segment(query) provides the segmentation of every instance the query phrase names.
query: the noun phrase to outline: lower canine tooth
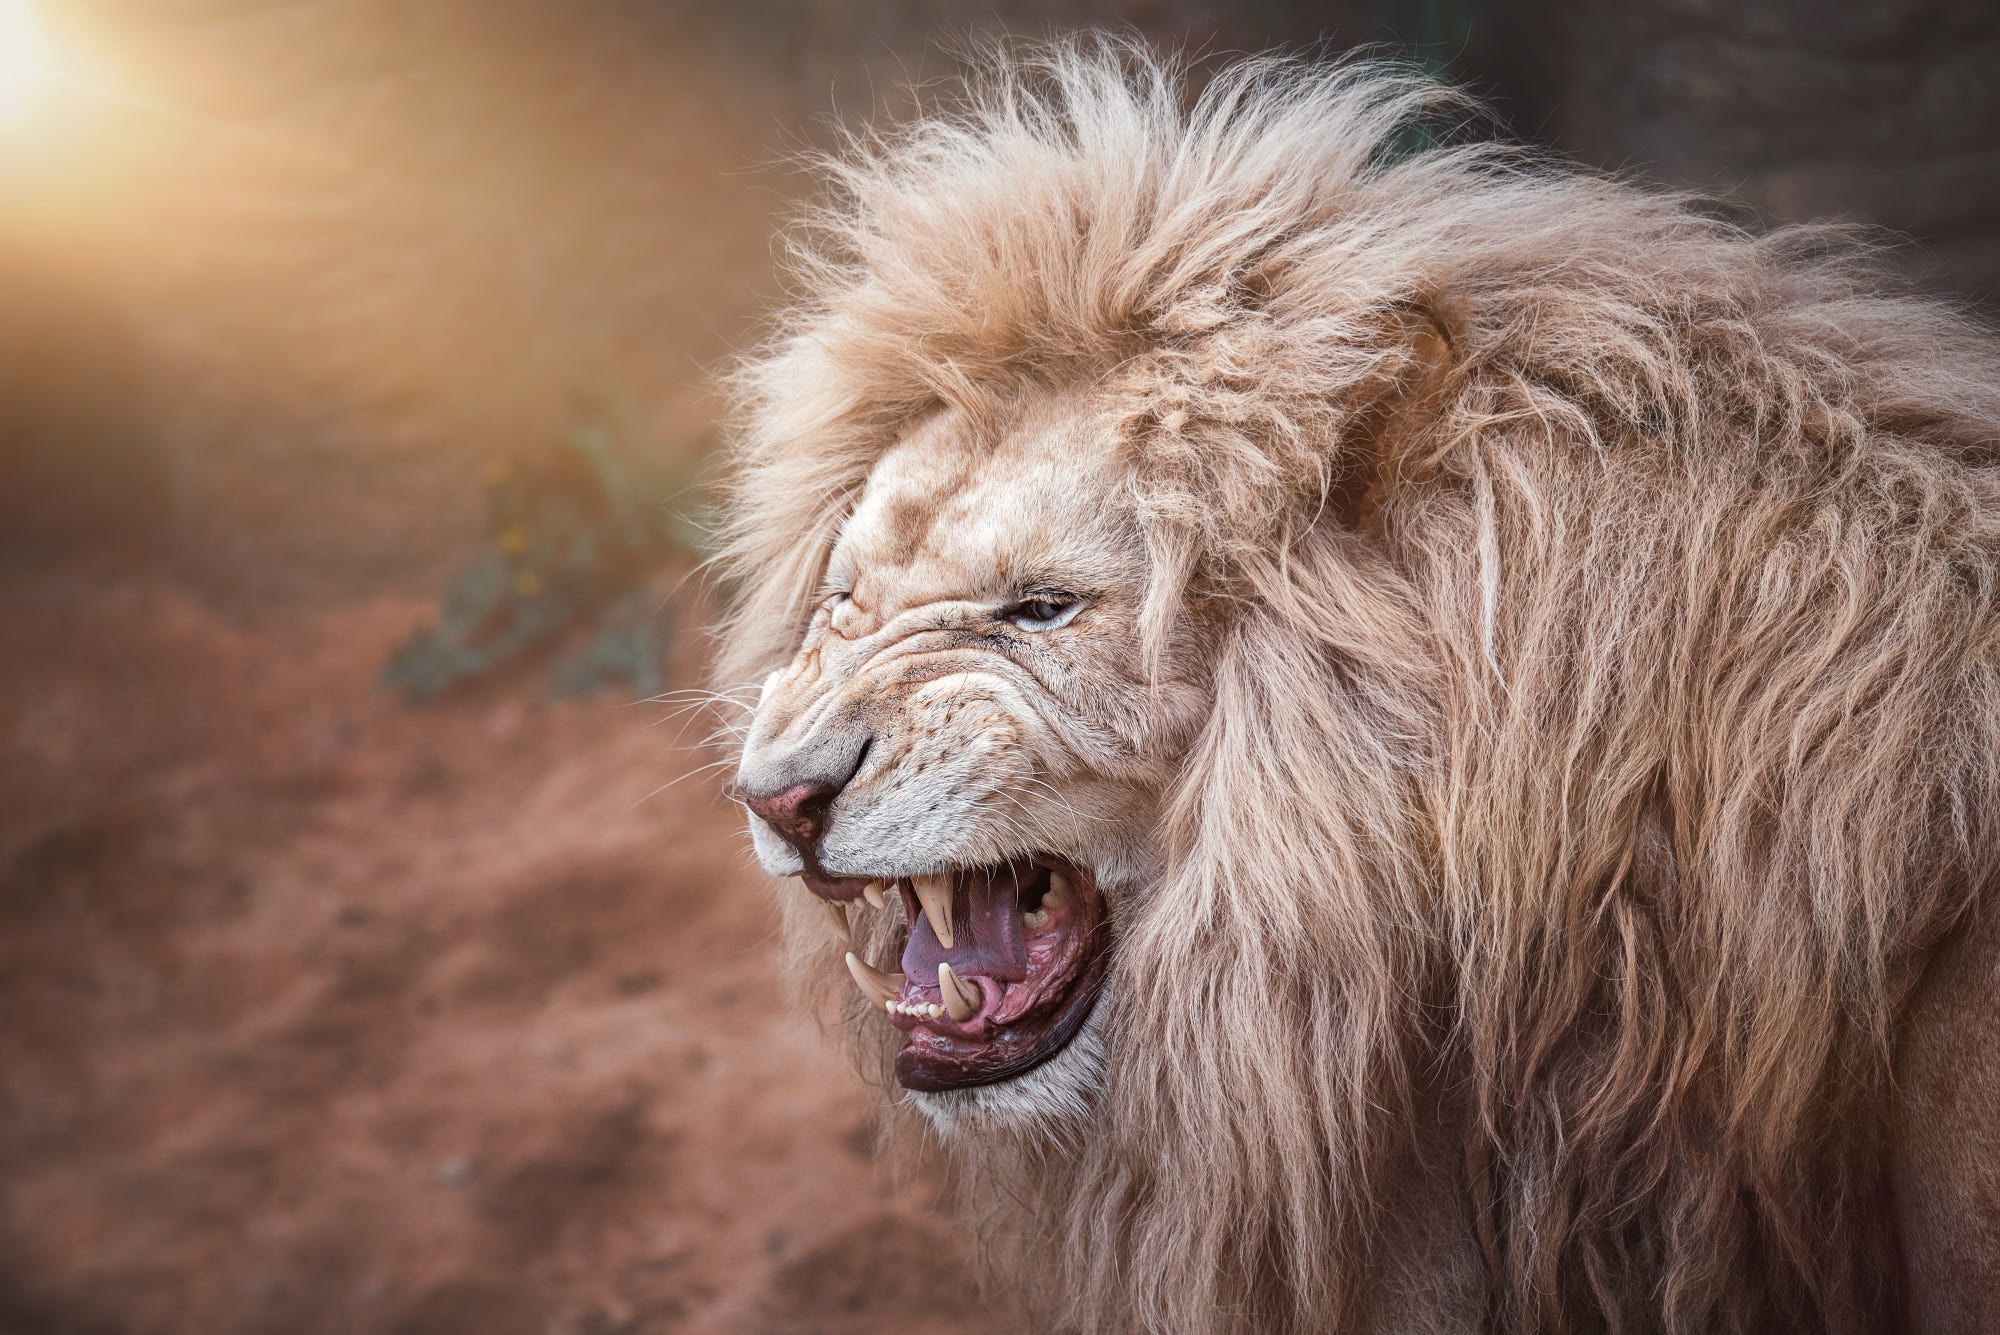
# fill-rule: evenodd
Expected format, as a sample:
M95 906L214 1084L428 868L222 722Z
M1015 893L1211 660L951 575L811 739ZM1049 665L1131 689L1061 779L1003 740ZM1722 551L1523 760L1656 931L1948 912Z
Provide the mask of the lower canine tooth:
M867 998L874 1004L888 1006L904 986L905 974L887 974L870 966L853 952L848 952L845 957L847 967L856 984Z
M917 876L912 878L913 888L940 944L947 948L954 946L954 926L952 916L952 884L950 874Z
M947 961L938 964L938 978L944 1009L955 1022L963 1023L977 1014L980 997L978 990L960 981Z

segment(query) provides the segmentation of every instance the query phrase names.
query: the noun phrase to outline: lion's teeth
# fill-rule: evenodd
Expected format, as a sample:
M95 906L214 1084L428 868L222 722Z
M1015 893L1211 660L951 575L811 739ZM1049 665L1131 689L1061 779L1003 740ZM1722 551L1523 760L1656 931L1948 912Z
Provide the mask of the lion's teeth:
M879 910L884 908L886 903L881 880L869 882L863 889L863 897L870 906Z
M857 986L872 1003L893 1009L893 999L903 988L906 978L904 974L888 974L874 968L850 951L845 956L846 965Z
M912 878L913 888L939 942L948 949L954 946L951 876L947 875L920 875Z
M925 1008L928 1018L935 1019L940 1018L944 1013L944 1009L941 1005L935 1004L931 1004Z
M825 900L820 901L835 929L842 939L851 940L851 933L849 921L845 908L838 904Z
M943 1008L955 1022L963 1023L977 1014L980 998L978 990L960 981L947 961L938 964L938 980L943 999Z
M1048 925L1050 914L1043 908L1023 913L1023 922L1031 930L1039 930Z
M1052 908L1060 907L1069 900L1071 889L1071 882L1065 873L1051 870L1049 880L1049 885L1042 898L1042 905Z

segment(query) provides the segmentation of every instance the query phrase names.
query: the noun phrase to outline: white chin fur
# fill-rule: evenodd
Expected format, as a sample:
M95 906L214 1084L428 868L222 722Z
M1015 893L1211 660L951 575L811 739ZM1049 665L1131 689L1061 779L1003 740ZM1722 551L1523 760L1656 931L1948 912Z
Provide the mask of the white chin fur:
M1074 1144L1091 1120L1104 1072L1104 1044L1099 1021L1106 1008L1102 995L1091 1015L1063 1050L1031 1071L999 1083L939 1092L904 1092L903 1103L923 1114L940 1140L949 1145L962 1137L1004 1131Z

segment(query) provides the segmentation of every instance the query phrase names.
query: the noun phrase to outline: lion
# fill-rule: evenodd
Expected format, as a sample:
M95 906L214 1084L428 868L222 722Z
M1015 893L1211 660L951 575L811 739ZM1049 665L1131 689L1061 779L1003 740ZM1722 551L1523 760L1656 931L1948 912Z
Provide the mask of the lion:
M1888 278L1872 242L1827 225L1751 232L1704 203L1476 138L1464 97L1396 66L1251 58L1209 74L1107 39L998 54L909 124L852 136L819 163L826 190L793 234L793 301L741 367L724 562L737 590L717 669L745 708L736 781L808 1003L834 1005L901 1145L939 1146L988 1272L1038 1329L1175 1331L1816 1331L2000 1329L2000 936L1991 926L2000 798L2000 350L1975 318Z

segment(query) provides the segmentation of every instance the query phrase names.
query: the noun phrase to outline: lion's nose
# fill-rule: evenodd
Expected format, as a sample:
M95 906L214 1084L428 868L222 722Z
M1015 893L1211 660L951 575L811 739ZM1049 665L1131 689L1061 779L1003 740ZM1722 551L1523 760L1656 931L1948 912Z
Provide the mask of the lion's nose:
M751 811L798 851L808 872L818 871L818 847L828 831L833 804L857 775L873 744L868 733L843 731L787 752L752 746L739 773L740 794Z
M745 800L750 809L797 849L810 862L826 827L828 811L844 784L808 781L771 793L745 792Z

